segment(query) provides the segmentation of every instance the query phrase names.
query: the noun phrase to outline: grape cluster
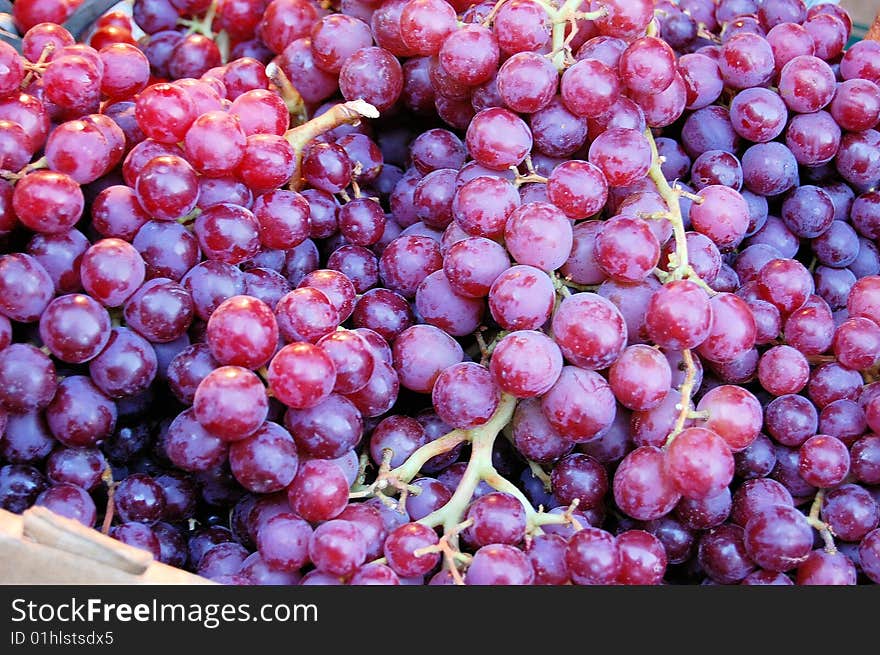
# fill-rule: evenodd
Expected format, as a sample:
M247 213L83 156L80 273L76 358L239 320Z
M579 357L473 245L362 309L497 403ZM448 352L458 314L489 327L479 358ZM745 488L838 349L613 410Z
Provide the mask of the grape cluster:
M864 40L845 50L853 24L837 5L785 0L343 0L333 7L310 0L134 0L131 15L117 9L102 16L82 44L61 25L78 3L67 0L19 0L14 6L22 51L0 44L0 507L16 512L38 504L148 551L158 560L228 584L880 584L880 44Z

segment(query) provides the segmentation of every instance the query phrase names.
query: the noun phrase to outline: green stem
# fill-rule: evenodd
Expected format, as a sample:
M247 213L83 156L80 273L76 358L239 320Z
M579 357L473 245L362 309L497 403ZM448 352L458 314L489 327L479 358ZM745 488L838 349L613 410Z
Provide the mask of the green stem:
M432 458L450 451L459 444L470 440L467 431L459 430L454 430L424 445L418 449L402 464L388 473L402 482L408 483L417 475L426 462Z
M498 434L511 419L516 405L516 398L505 393L493 417L483 425L468 431L472 446L471 455L464 473L451 499L442 507L418 521L430 527L443 526L444 532L451 533L461 521L479 482L495 472L492 462L492 450Z

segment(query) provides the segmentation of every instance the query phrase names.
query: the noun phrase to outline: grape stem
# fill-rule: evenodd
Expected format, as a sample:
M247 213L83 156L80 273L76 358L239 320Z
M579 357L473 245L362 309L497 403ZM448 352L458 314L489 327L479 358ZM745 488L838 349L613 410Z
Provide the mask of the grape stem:
M821 488L816 494L807 517L807 521L809 525L818 531L823 539L825 551L829 554L833 554L837 552L833 537L833 533L829 525L819 518L820 511L824 500L825 490Z
M115 509L115 499L114 501L115 491L118 483L114 481L111 468L108 466L103 472L101 478L107 489L107 503L101 531L104 535L108 534L114 517Z
M584 0L566 0L562 6L557 8L542 0L538 0L547 12L552 22L552 37L551 54L554 64L558 70L562 71L573 61L570 44L578 29L576 20L594 20L606 16L608 12L604 7L592 12L583 12L579 11ZM566 36L566 25L571 25L571 32Z
M289 113L294 120L297 126L307 121L307 111L304 100L299 92L294 86L281 68L276 63L272 62L266 68L267 75L277 88L288 109Z
M197 33L208 38L213 40L215 36L212 30L212 25L216 15L218 0L214 0L209 6L204 16L200 19L189 19L179 18L177 22L180 26L187 28L187 34L192 34Z
M461 520L479 482L493 473L497 474L492 463L492 451L497 434L511 421L517 400L512 396L504 393L498 407L490 420L481 426L464 432L472 447L471 454L464 473L451 499L442 507L418 521L430 527L443 526L445 532L451 532ZM409 461L394 471L395 472L410 464ZM422 449L419 449L413 454L414 458ZM406 473L410 472L414 465Z
M54 52L56 45L52 42L48 42L43 47L37 61L33 64L24 64L28 71L21 83L19 87L23 90L27 88L37 73L41 73L45 70L49 56Z
M44 156L27 165L19 171L17 172L4 171L0 172L0 178L5 179L12 182L16 182L30 173L37 170L49 168L48 159Z
M695 272L688 259L686 235L679 198L687 192L677 186L671 187L661 171L661 159L651 130L647 127L645 134L651 147L652 161L648 174L667 207L665 217L672 224L675 243L675 252L669 256L670 272L660 274L660 269L655 269L661 282L665 283L686 278L697 284L711 295L716 293ZM685 348L682 352L682 360L685 365L685 379L680 388L681 402L676 407L679 411L676 421L665 443L667 447L683 429L690 413L690 404L696 377L696 369L691 351ZM694 202L702 202L702 198L695 196Z
M694 387L696 375L696 367L694 363L692 353L688 348L681 351L682 356L682 360L685 365L685 379L680 388L681 402L675 406L679 411L678 415L672 430L666 440L665 447L668 447L674 439L684 428L685 423L689 417L690 413L690 402Z
M301 170L304 151L310 142L320 135L344 124L357 125L364 118L377 118L380 114L375 107L361 99L334 105L326 112L296 127L290 129L285 133L285 137L294 150L295 158L294 172L291 177L290 186L291 190L299 190L302 185Z

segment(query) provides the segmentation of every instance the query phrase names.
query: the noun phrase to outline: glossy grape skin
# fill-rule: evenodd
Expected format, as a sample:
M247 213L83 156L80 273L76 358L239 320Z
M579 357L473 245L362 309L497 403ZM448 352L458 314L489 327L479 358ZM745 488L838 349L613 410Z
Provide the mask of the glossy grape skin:
M490 363L490 369L496 383L504 391L518 397L533 397L546 392L557 380L562 370L562 355L558 346L543 334L533 331L518 331L505 336L497 345Z
M618 216L606 221L597 234L594 253L597 263L612 279L625 282L637 282L645 279L658 264L660 255L660 245L647 223L639 219Z
M367 417L376 417L388 411L396 401L399 391L399 379L393 367L385 361L375 360L374 371L364 388L345 396L354 403L360 412Z
M32 505L36 499L47 487L47 482L41 473L33 467L19 464L9 464L0 468L0 507L11 512L20 513Z
M287 410L284 419L284 424L296 441L298 450L305 455L330 459L342 456L360 441L363 429L363 425L360 414L353 404L344 397L337 394L331 394L316 405L307 409Z
M608 489L608 481L607 474L603 466L596 460L590 456L578 453L574 453L563 458L555 465L551 474L551 479L554 495L564 506L569 506L577 500L579 509L583 510L601 507L601 502Z
M666 455L666 470L676 487L685 497L698 500L716 495L729 485L734 473L734 461L726 442L713 431L702 428L688 428L676 436L667 448Z
M510 111L500 108L482 110L472 120L467 130L466 138L469 152L474 159L484 166L493 170L504 170L510 166L520 164L528 153L532 145L532 135L523 121Z
M671 385L671 372L668 361L656 350L644 345L633 345L625 349L609 370L609 383L619 403L632 410L641 411L650 409L658 405L667 394Z
M482 496L473 502L467 512L466 519L473 520L473 525L466 529L465 538L476 547L486 546L494 543L516 545L524 538L526 526L526 515L521 503L514 497L504 493L494 492Z
M829 110L831 114L840 126L849 131L859 131L872 128L880 117L880 88L875 84L867 80L853 79L844 82L837 88Z
M440 558L440 554L435 552L416 555L414 551L434 545L438 542L437 534L431 529L419 523L406 523L390 532L384 543L383 551L389 566L399 575L406 577L425 574L435 567Z
M783 572L795 567L807 559L813 542L811 529L804 516L794 508L783 505L771 505L748 521L744 531L746 551L754 562L766 569Z
M126 522L138 522L150 524L161 518L165 507L164 491L149 475L138 473L128 476L118 484L114 497L116 509L121 519Z
M594 527L586 527L573 535L569 541L565 553L565 561L573 583L580 585L603 584L612 584L616 581L621 569L621 558L615 538L607 532Z
M119 398L135 395L147 389L155 378L158 370L158 362L155 351L148 341L133 331L126 328L114 328L111 332L107 345L98 355L89 362L89 372L96 385L107 395L112 398Z
M456 294L442 269L429 274L417 288L415 308L424 322L439 328L453 336L462 336L472 333L480 325L485 309L485 303L480 299L466 297Z
M626 327L621 313L611 302L596 294L588 293L579 293L563 300L552 319L553 331L563 355L572 363L588 370L599 370L608 366L619 356L626 344ZM591 316L591 324L588 330L582 322L586 316Z
M249 370L233 366L224 366L214 370L200 382L195 394L193 406L197 420L209 431L228 441L236 441L244 438L255 432L266 418L268 410L268 402L263 385L259 378Z
M567 454L572 449L572 443L561 435L552 427L541 409L540 400L536 398L522 400L517 406L512 423L514 443L517 449L527 457L540 463L548 463L554 461Z
M367 328L374 331L387 340L391 341L413 323L411 307L401 295L385 289L372 289L361 296L356 303L352 318L354 325L359 328Z
M542 397L542 409L550 424L559 432L574 442L588 441L610 425L616 413L616 406L611 388L601 376L595 372L572 366L565 366L556 381Z
M61 483L48 488L39 494L34 505L45 507L60 516L75 520L89 528L94 526L97 514L94 501L85 490L75 485L67 483Z
M347 521L337 519L321 524L311 535L309 541L309 557L319 570L334 574L343 576L351 573L366 560L366 544L363 534L355 524Z
M754 568L754 564L749 557L744 546L743 535L743 529L738 526L730 525L725 525L714 529L704 534L699 543L698 559L703 569L712 580L721 584L735 584L744 579Z
M68 447L88 447L95 446L112 433L117 419L116 405L99 390L87 376L69 376L60 383L53 399L46 409L46 422L54 437Z
M162 155L149 160L138 173L135 183L137 198L142 207L156 220L172 221L186 215L194 209L198 200L199 190L195 171L183 158L172 155Z
M101 482L101 477L108 464L99 450L90 448L61 448L54 451L46 461L46 475L50 482L55 484L66 483L73 484L88 491L94 490Z
M535 536L525 551L531 562L535 575L535 585L562 585L567 583L569 579L568 569L566 563L566 556L567 542L563 537L553 534L545 534Z
M267 422L252 435L231 445L229 455L230 467L237 480L248 490L258 493L272 493L286 488L295 477L299 462L297 455L297 445L288 432L275 423Z
M760 404L755 396L745 389L731 385L723 385L711 390L702 397L697 406L697 411L705 411L709 413L703 425L721 436L733 451L739 451L748 446L759 434L763 418Z
M653 520L670 512L679 500L680 496L665 472L663 452L658 448L651 446L643 446L628 454L618 468L613 478L613 488L615 503L628 515L639 520Z
M830 553L821 549L812 551L806 561L799 566L797 572L797 585L856 585L856 568L852 561L843 553L839 552Z
M856 479L867 484L876 484L880 479L880 437L874 434L870 434L855 442L851 449L851 470Z
M620 83L615 71L611 67L596 59L583 59L567 69L563 74L561 84L561 95L562 101L567 109L577 116L595 118L610 110L620 94Z
M381 112L392 106L401 94L403 83L403 75L399 62L388 51L381 48L371 47L360 49L347 59L340 70L339 87L343 96L348 100L362 98L377 108Z
M712 316L708 297L695 283L688 281L676 281L665 285L653 293L649 305L645 324L649 335L655 343L663 347L678 350L699 345L710 335Z
M306 409L315 406L329 395L335 384L335 368L332 360L323 350L309 343L300 342L287 345L275 354L269 366L269 386L275 397L289 407L297 409Z
M880 530L875 529L865 536L859 546L858 553L861 567L865 574L875 583L880 579Z
M309 460L301 464L294 480L288 488L288 497L292 509L300 516L312 522L328 520L339 515L345 507L348 497L348 485L342 470L333 462L326 460Z
M33 257L23 254L8 254L0 258L0 310L4 315L13 320L21 322L32 322L38 320L49 305L54 293L54 286L51 278L42 265Z
M526 555L521 551L511 546L504 544L490 544L482 547L476 552L465 576L465 584L472 585L527 585L532 583L534 579L534 571Z
M44 170L38 170L25 176L15 187L12 198L12 205L22 224L36 232L47 234L57 234L65 232L73 227L82 215L84 203L83 194L76 181L63 173Z
M432 403L439 417L452 427L462 429L471 429L488 421L494 414L500 402L500 393L494 382L491 374L487 368L475 363L465 362L448 367L440 373L432 391Z
M0 402L5 410L17 413L24 413L44 408L54 397L57 387L55 367L50 358L38 349L27 344L12 344L0 351Z
M649 533L641 530L629 530L616 536L617 547L621 555L621 569L617 580L617 584L632 585L659 585L666 571L667 561L666 553L662 544L656 537Z
M267 520L260 528L257 534L257 546L261 557L266 564L274 568L284 571L295 571L301 568L308 560L308 545L313 531L307 522L291 513L281 513Z
M867 533L876 528L880 519L880 508L869 492L862 487L852 484L843 484L827 492L820 513L821 518L827 523L834 534L844 541L856 542L863 538Z
M174 419L165 436L163 446L170 460L181 469L189 471L206 471L214 468L226 460L228 449L226 442L206 430L197 422L193 409L188 409Z
M212 314L207 327L207 342L215 360L222 365L242 366L246 368L255 369L267 363L275 351L279 336L277 324L270 308L263 302L249 296L234 296L220 304Z

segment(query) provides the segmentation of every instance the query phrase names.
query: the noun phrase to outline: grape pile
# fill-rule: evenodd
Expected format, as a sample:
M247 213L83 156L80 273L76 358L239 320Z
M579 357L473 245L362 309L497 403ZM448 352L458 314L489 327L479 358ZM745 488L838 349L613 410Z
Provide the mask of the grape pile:
M802 0L346 0L134 0L131 17L117 9L103 15L82 44L60 25L78 3L67 0L19 0L14 6L22 52L0 42L0 505L16 513L38 504L153 553L157 559L227 584L880 584L880 42L862 41L846 49L852 21L836 4L805 6Z

